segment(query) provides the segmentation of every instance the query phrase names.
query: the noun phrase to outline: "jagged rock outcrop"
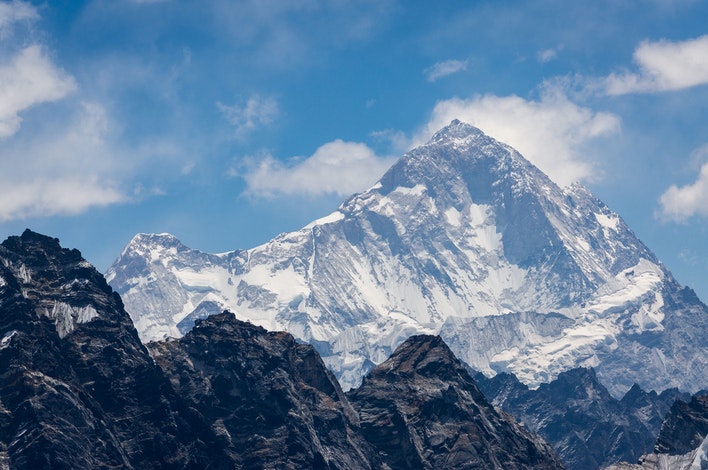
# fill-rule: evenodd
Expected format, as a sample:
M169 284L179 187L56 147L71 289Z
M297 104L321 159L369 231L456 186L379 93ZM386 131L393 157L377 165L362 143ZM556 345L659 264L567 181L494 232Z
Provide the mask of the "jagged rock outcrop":
M10 237L0 245L0 461L15 469L67 468L228 468L228 459L217 444L216 438L200 415L182 405L168 381L143 346L121 301L98 272L82 258L78 250L61 249L58 240L26 230L20 237Z
M364 434L377 450L383 462L392 468L445 469L553 469L562 468L562 464L550 446L508 416L498 412L488 403L462 364L453 354L440 337L420 335L412 337L400 346L389 359L376 367L366 376L360 387L348 393L350 400L359 413Z
M592 369L580 368L561 373L556 379L532 391L511 374L500 374L490 379L481 374L474 375L480 388L493 404L506 411L547 440L559 454L568 469L587 470L601 468L615 462L634 461L651 450L663 418L674 400L686 396L675 389L668 390L660 394L644 391L635 384L621 400L614 398L598 380Z
M356 469L381 468L373 451L360 433L358 416L349 403L332 373L328 371L315 349L311 345L298 344L290 334L282 332L268 332L264 329L238 320L229 311L196 321L196 326L181 339L148 344L156 361L167 374L180 396L207 418L237 466L245 468L281 468Z
M667 415L656 443L655 449L656 453L663 453L675 455L690 452L699 447L708 434L708 394L696 394L689 402L681 401L675 402Z
M642 456L636 464L624 462L609 467L605 470L708 470L708 396L704 391L687 400L677 400L670 409L662 425L653 453Z

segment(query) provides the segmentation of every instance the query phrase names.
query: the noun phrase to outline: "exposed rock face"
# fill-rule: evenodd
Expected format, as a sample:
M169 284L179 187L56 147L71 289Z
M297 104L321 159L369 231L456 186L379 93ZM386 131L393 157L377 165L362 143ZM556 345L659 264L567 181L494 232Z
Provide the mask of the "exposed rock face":
M298 344L289 333L271 333L259 327L237 320L233 314L227 312L197 321L195 327L181 339L149 344L155 360L169 376L177 392L193 407L207 418L237 466L245 468L285 468L362 469L379 467L375 454L359 432L359 420L336 380L312 346Z
M653 453L642 456L637 464L624 462L608 467L607 470L704 470L708 469L708 396L702 392L685 401L679 400L674 403L667 415L656 443Z
M560 461L549 445L505 415L498 412L488 403L467 372L439 336L413 336L399 347L389 359L372 370L359 388L348 393L350 400L359 413L364 434L377 450L383 462L391 468L445 469L509 469L549 469L562 468Z
M26 230L21 237L9 237L0 247L0 462L4 461L12 468L227 468L228 462L213 434L200 416L181 405L170 384L149 356L120 300L97 271L75 250L62 249L56 240Z
M699 447L708 434L708 395L700 394L692 397L691 402L676 401L667 415L656 443L655 449L656 453L679 454L684 454L692 451Z
M513 372L522 382L535 386L575 367L592 367L613 396L621 397L635 382L648 391L676 387L693 393L708 386L708 309L691 290L681 286L618 215L579 184L562 189L512 148L457 120L435 134L429 142L406 153L373 187L344 201L334 213L254 248L215 255L190 249L168 234L135 236L106 274L112 285L122 296L144 341L182 335L196 319L227 307L239 317L271 330L284 330L315 346L345 389L357 386L370 367L383 361L411 334L439 334L462 361L490 376L497 372Z
M474 375L481 389L492 403L508 412L544 438L553 446L569 469L587 470L601 468L614 462L625 461L632 462L651 450L663 418L674 400L686 396L674 389L657 394L653 392L647 393L636 385L620 400L615 399L599 381L592 369L579 368L560 374L558 378L532 391L511 374L500 374L490 380L481 374Z

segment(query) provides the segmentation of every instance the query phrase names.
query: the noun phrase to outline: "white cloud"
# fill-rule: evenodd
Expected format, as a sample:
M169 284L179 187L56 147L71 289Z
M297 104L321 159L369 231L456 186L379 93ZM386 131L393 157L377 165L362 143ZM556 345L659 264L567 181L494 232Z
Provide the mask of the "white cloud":
M700 85L708 84L708 34L698 38L685 41L673 42L665 40L655 42L643 41L634 52L633 59L639 68L639 72L627 72L609 75L600 81L605 92L610 95L619 95L631 93L646 93L678 90Z
M239 172L247 184L246 194L261 197L272 197L282 195L303 195L312 196L324 194L349 195L365 189L379 179L394 162L395 158L379 158L366 144L336 140L320 146L314 154L291 165L286 165L267 154L257 161L253 158L245 162L245 171Z
M697 179L693 183L680 187L673 185L661 195L659 201L661 205L661 218L679 222L684 222L694 215L708 216L708 162L701 166Z
M106 186L105 181L101 181L96 177L87 180L87 178L64 176L20 182L12 181L3 183L3 190L0 194L0 221L4 221L37 216L45 216L59 214L71 215L80 213L91 207L102 206L125 201L126 197L117 189Z
M37 104L60 100L77 88L74 79L63 71L55 67L42 51L39 45L31 45L21 51L7 64L0 66L0 138L6 138L14 134L19 130L22 120L20 113Z
M543 171L559 185L564 186L579 180L591 178L596 170L582 153L584 146L592 139L618 132L620 128L620 118L610 113L598 112L576 105L561 93L549 91L539 101L527 100L514 95L503 97L492 95L475 96L468 99L455 98L438 102L435 106L430 120L414 140L414 144L423 143L434 133L455 118L478 127L490 136L513 147Z
M460 72L467 70L468 61L452 60L447 60L436 63L430 67L426 68L423 72L429 82L434 82L441 78Z
M127 202L143 196L135 190L140 188L139 173L156 174L152 166L160 168L165 172L165 160L179 151L173 147L160 142L129 148L115 143L116 130L103 106L96 103L82 103L78 112L65 118L55 127L50 127L39 133L8 140L0 144L0 166L4 169L0 173L0 221L17 220L31 217L78 214L92 208Z
M536 55L538 62L542 63L546 63L557 58L558 49L550 48L552 49L547 49L538 51Z
M27 3L19 1L14 1L10 3L0 3L0 37L6 35L10 26L17 22L35 20L39 18L37 11L33 6Z
M226 105L217 101L217 106L231 125L234 126L236 138L241 139L261 126L270 124L280 113L279 106L276 100L271 97L262 97L259 95L255 94L250 97L244 103L232 105Z

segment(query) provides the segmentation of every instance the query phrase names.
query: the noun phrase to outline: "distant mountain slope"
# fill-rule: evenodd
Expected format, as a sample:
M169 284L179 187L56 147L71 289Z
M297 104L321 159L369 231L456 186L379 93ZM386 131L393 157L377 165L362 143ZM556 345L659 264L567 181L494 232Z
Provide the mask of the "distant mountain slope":
M676 401L671 408L662 425L653 453L642 456L637 464L625 462L606 468L609 470L703 470L708 469L708 396L704 390L687 401Z
M577 368L560 374L556 379L533 390L522 384L513 375L501 373L490 379L481 374L473 375L480 389L492 403L510 414L549 442L559 454L568 469L587 470L598 469L619 461L635 461L642 455L652 450L663 419L675 400L687 397L673 388L658 394L654 392L647 393L635 385L621 400L612 397L604 386L599 383L593 369Z
M688 289L682 287L621 219L580 184L562 189L510 147L459 121L454 121L425 144L408 152L371 188L344 201L337 211L297 231L282 234L265 244L252 249L212 255L187 248L171 235L136 235L106 274L110 284L120 293L144 341L183 335L196 319L227 307L241 318L272 330L282 329L315 346L346 389L358 384L362 376L413 333L440 334L460 359L489 375L510 370L526 384L538 385L573 367L594 367L602 383L617 397L637 383L649 391L677 387L691 392L708 386L708 308Z

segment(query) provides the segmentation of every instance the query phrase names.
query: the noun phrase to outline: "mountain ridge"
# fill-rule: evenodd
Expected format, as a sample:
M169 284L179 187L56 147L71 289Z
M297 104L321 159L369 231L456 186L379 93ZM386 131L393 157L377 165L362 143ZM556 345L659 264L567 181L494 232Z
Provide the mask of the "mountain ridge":
M62 249L58 240L29 231L0 243L0 468L25 469L51 468L196 469L307 468L326 470L345 469L389 469L361 428L360 410L354 407L312 346L300 343L288 332L269 332L260 327L238 320L228 311L196 321L195 327L183 338L142 345L118 295L77 250ZM487 425L483 436L458 435L463 422L448 414L442 423L437 413L419 409L408 416L424 429L443 428L435 436L456 442L454 449L439 445L424 454L426 461L448 462L445 468L486 468L499 462L496 453L511 460L541 462L548 468L562 468L558 458L542 439L514 424L510 418L498 414L486 403ZM446 370L426 370L418 364L412 368L399 366L405 374L423 374L439 386L459 387L458 377L445 377ZM473 394L486 404L469 376L460 392ZM446 362L465 372L446 346L438 345L446 350ZM384 422L389 409L382 408L375 423ZM433 361L440 358L421 350L419 357L429 356ZM489 449L493 450L469 459L479 449ZM91 305L93 315L80 314Z
M279 235L259 247L212 255L175 245L173 237L137 236L106 273L111 285L121 294L144 340L181 335L197 317L228 307L238 316L271 330L283 329L314 345L346 389L356 385L372 366L385 360L407 337L416 334L441 334L459 358L488 375L507 370L532 386L551 380L561 372L579 366L595 367L599 378L618 397L636 382L646 389L681 388L691 392L706 386L706 306L685 291L622 219L579 183L562 189L510 147L465 124L455 120L424 145L407 152L371 189L347 198L336 211L296 231ZM694 343L681 340L687 334Z

